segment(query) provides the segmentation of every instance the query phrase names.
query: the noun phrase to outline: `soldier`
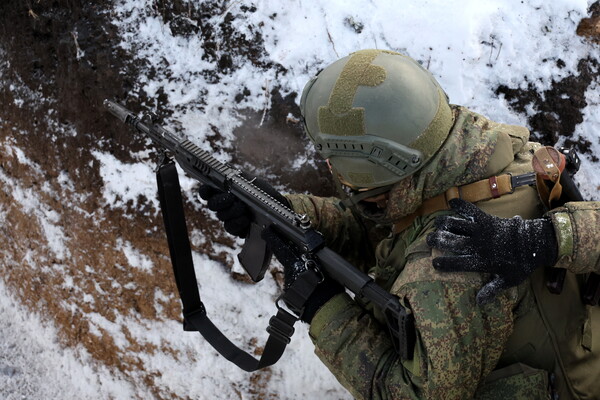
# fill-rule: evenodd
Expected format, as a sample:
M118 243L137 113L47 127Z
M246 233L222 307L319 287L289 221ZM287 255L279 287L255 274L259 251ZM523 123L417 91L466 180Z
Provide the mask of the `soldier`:
M309 215L315 228L325 235L330 247L376 278L376 282L395 295L414 316L416 339L412 360L398 358L381 315L376 310L349 297L339 285L326 278L308 302L300 319L310 324L310 335L317 355L354 397L364 399L546 399L556 395L563 399L600 399L600 385L595 377L600 368L600 334L600 308L584 306L580 299L581 278L568 272L563 294L557 297L545 291L543 273L533 267L552 264L578 272L598 268L599 248L592 239L600 236L598 220L599 203L572 204L546 214L535 189L526 185L509 190L502 189L504 177L531 171L532 152L542 145L528 141L528 129L494 122L463 107L449 104L446 94L430 73L410 58L390 51L362 50L334 62L306 85L300 102L306 130L317 151L328 161L339 190L339 199L294 194L282 196L266 184L265 189L300 213ZM448 273L435 270L432 262L444 270L478 270L478 263L467 260L468 252L453 258L437 258L442 254L430 244L446 250L468 245L447 235L465 232L491 246L487 256L496 265L524 266L532 278L518 277L522 284L513 287L515 279L491 279L489 274L468 272ZM252 215L231 195L201 187L201 194L232 234L244 237ZM298 264L291 247L272 231L263 233L285 270L286 286L295 279ZM436 235L436 217L454 215L454 211L481 223L472 227L459 218L437 219L437 227L447 232ZM588 218L595 226L581 225Z

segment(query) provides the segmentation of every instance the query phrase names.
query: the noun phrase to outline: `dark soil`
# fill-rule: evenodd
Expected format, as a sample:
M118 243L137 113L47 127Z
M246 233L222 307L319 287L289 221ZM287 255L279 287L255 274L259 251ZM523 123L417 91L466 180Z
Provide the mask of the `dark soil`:
M168 249L160 215L153 214L147 199L139 198L141 206L112 209L101 205L103 184L97 159L91 154L95 150L110 153L124 163L139 161L130 154L143 150L147 144L146 138L127 129L103 109L102 101L108 97L123 102L134 111L140 111L139 104L164 104L166 98L149 99L135 88L134 82L139 70L148 66L135 63L117 45L120 40L104 3L65 0L39 1L8 0L0 2L0 46L5 52L0 57L0 135L0 171L39 199L41 207L57 213L57 223L65 233L69 256L63 259L55 255L48 246L43 228L35 214L22 209L8 184L0 187L0 208L6 215L0 234L2 245L0 276L23 303L54 321L59 328L65 345L85 347L95 359L128 375L140 377L157 398L177 398L174 394L155 387L153 373L144 371L138 353L160 351L178 356L166 345L161 348L139 341L127 331L123 331L131 346L125 350L115 345L109 333L92 334L86 313L97 313L111 322L119 315L145 319L180 319L181 312L168 255ZM210 15L224 10L225 1L202 2L200 10L191 10L180 2L155 1L156 12L167 16L172 31L181 35L207 35L206 46L211 47L218 38L229 46L206 54L216 59L217 71L207 71L215 79L235 68L234 57L241 55L266 68L273 66L264 60L259 33L247 38L235 31L232 18L227 16L213 34L205 23ZM195 248L228 268L232 263L229 253L215 250L217 245L233 248L233 240L222 231L221 225L210 218L195 201L186 199L185 208L190 229L201 229L207 239ZM118 245L118 241L125 241L150 258L155 266L151 274L126 268L128 263ZM270 371L255 373L253 383L239 386L258 393L254 398L264 397ZM6 143L20 149L36 167L23 163L12 151L2 147ZM294 100L285 100L274 91L272 97L273 110ZM280 115L270 109L264 126L287 130L271 122ZM58 178L65 175L74 187L63 187ZM297 129L291 136L299 143L304 139ZM167 296L166 302L155 299L158 290ZM65 279L72 280L73 289L65 289ZM157 314L154 304L161 304L163 313ZM92 295L94 303L84 301L85 295ZM217 130L212 143L221 142ZM162 117L170 114L164 107ZM191 22L195 18L200 29ZM130 283L134 289L123 288Z
M586 58L579 61L576 75L569 76L559 81L553 81L550 89L541 93L537 91L532 82L529 82L526 89L518 88L511 88L505 85L500 85L496 90L496 94L504 96L514 110L528 116L528 120L533 139L547 145L554 146L561 138L565 138L564 145L575 149L578 153L588 155L591 160L598 161L598 155L591 153L591 144L588 140L580 138L573 138L573 134L577 125L583 122L583 116L582 111L587 105L585 94L590 85L597 84L599 75L599 66L597 61L591 58ZM598 28L600 20L600 2L597 1L588 7L589 17L581 20L576 34L587 37L596 42L600 41L600 33ZM555 61L545 59L545 62L556 62L557 68L562 68L566 65L563 60L559 59ZM535 111L532 115L528 115L527 110L530 106ZM524 77L525 81L528 82L528 78Z
M279 87L265 88L270 94L270 108L258 112L250 109L241 110L246 119L242 126L234 131L235 141L233 145L233 163L247 170L253 174L267 174L271 183L289 188L292 191L309 192L321 195L333 195L333 185L324 161L313 154L300 170L293 170L293 162L300 157L306 156L307 139L300 123L300 110L296 103L296 93L283 96ZM177 0L172 2L160 1L155 2L157 12L169 23L172 33L184 36L200 35L203 40L204 58L216 64L216 70L205 70L205 76L215 83L220 82L220 76L230 73L236 69L240 59L247 60L255 66L265 70L274 68L277 75L282 76L288 73L284 67L271 61L265 56L264 41L261 33L250 26L250 35L240 32L236 27L242 24L245 16L256 11L256 7L240 6L237 14L230 12L231 2L219 0L201 2L197 7ZM241 87L235 98L236 102L242 105L244 99L252 94L247 88ZM221 133L213 126L214 136L208 138L215 148L220 147ZM223 15L222 22L215 24L214 15ZM277 18L276 14L270 18Z
M533 139L550 146L555 145L561 137L566 138L565 145L574 148L581 154L589 154L594 161L598 160L597 156L590 153L591 142L579 138L575 140L572 137L577 125L583 122L582 110L588 105L585 96L587 90L590 85L597 82L599 65L595 59L586 58L579 61L578 68L578 75L570 76L558 81L552 82L551 88L541 93L537 91L534 85L530 82L526 89L516 88L511 88L505 85L499 86L496 90L496 94L503 95L515 111L527 115L527 110L530 106L535 111L533 115L528 115L529 126L531 130ZM557 66L561 69L564 65L563 60L557 60Z
M578 25L576 33L581 36L587 37L590 40L597 43L600 43L600 2L597 1L590 6L588 10L589 17L583 18Z
M108 152L124 163L140 161L131 156L147 147L147 140L124 126L104 110L102 103L107 97L122 102L135 112L141 111L141 103L151 107L163 118L171 115L164 93L150 99L134 83L140 71L151 71L155 67L133 61L117 44L120 40L105 3L66 0L40 1L7 0L0 2L0 46L5 52L0 58L0 171L40 199L40 206L57 213L59 225L67 236L68 258L60 259L50 249L38 218L25 210L14 200L11 186L0 187L0 209L6 213L5 223L0 229L0 239L3 243L0 276L23 303L54 321L59 328L65 345L85 347L95 359L128 375L133 372L159 398L176 398L175 394L165 392L154 385L154 371L146 372L137 354L159 351L179 357L173 349L139 342L127 329L123 332L131 346L124 350L116 345L108 332L91 333L86 313L97 313L111 322L119 315L147 319L180 319L181 312L168 255L168 249L160 215L154 215L147 199L140 198L136 207L130 204L120 210L102 206L103 183L99 164L92 151ZM246 122L235 133L238 139L231 150L234 163L255 173L267 174L273 184L282 184L295 191L331 192L326 169L311 162L303 166L302 172L293 171L292 161L306 153L307 141L300 126L295 94L282 96L278 87L270 90L270 107L262 112L245 110ZM205 56L216 68L202 72L213 82L232 72L244 58L260 68L273 69L284 76L286 69L266 59L260 30L244 35L236 27L243 15L257 11L252 7L239 7L241 14L230 14L226 1L203 1L195 8L187 2L154 0L155 14L163 17L174 34L186 37L199 34L204 41ZM229 253L215 248L233 248L234 242L196 201L185 198L185 208L189 229L201 229L206 239L194 248L229 268L233 261ZM126 241L153 261L155 266L151 274L126 268L128 263L118 245L118 241ZM260 400L273 397L266 388L272 372L265 370L252 375L250 383L240 383L239 389ZM11 151L2 148L4 142L20 149L38 168L25 164ZM216 150L222 145L221 133L213 126L213 135L208 139ZM252 93L241 87L236 100L242 109L244 98ZM75 187L67 189L57 180L64 175ZM168 297L165 302L154 297L158 289ZM73 289L64 289L65 278L72 280ZM157 314L154 305L161 303L164 312ZM249 281L237 273L231 279ZM83 295L92 295L94 302L86 302ZM224 15L215 26L214 15ZM125 289L129 282L135 289Z

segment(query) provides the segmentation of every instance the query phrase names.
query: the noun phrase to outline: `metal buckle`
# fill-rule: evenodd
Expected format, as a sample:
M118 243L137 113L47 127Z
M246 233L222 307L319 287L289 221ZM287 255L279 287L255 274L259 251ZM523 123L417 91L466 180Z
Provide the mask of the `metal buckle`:
M296 309L295 307L291 307L284 301L282 301L284 296L286 292L282 292L278 297L275 302L275 304L279 312L284 312L291 316L292 316L297 319L296 315L297 316L301 315L304 310L304 308ZM286 306L284 307L279 303L281 302Z
M511 187L511 193L513 193L517 187L523 186L532 185L536 183L536 172L530 172L528 173L522 174L514 176L510 173L507 174L510 175Z
M269 334L277 339L282 342L289 344L291 340L291 336L294 334L295 330L293 326L280 319L276 316L272 316L269 321L269 324L266 330ZM282 310L286 313L288 311Z

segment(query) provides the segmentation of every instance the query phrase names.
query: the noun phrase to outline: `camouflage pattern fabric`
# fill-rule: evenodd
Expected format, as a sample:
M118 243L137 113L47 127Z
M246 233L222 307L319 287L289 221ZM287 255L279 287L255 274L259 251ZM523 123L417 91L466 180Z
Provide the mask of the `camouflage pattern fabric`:
M555 267L560 268L566 268L575 274L593 272L600 273L600 247L598 243L600 236L600 202L571 202L562 207L548 213L552 220L554 225L559 245L559 260Z
M517 363L505 368L495 371L486 378L486 383L482 389L477 392L475 398L479 400L489 400L501 398L515 400L550 400L548 388L549 384L548 374L544 370L535 369L519 363Z
M362 268L369 265L371 257L360 256L367 243L378 244L375 250L376 262L369 271L381 286L398 296L406 308L414 314L417 339L413 360L400 360L395 352L382 318L377 311L360 305L344 293L336 296L319 310L312 321L310 332L317 355L354 397L361 399L542 399L548 396L548 372L557 364L551 343L532 354L523 343L539 343L540 329L545 329L537 309L529 282L503 292L490 304L479 306L474 302L477 291L490 277L473 273L441 273L433 269L431 261L437 254L426 245L425 237L432 230L435 217L447 211L417 218L409 228L400 233L383 238L361 225L349 211L343 212L336 207L337 199L323 199L302 195L288 195L295 211L308 214L336 251L360 263ZM449 139L450 152L441 151L435 157L442 167L436 171L432 163L416 176L399 183L393 189L394 216L407 213L419 206L422 199L443 192L450 186L462 184L504 171L521 173L528 168L531 150L539 144L527 143L526 129L493 123L463 108L456 107L457 121L463 121L460 129L452 131L466 141L478 136L492 149L480 148L476 142L461 148L455 138ZM572 244L562 250L564 266L580 272L583 264L598 266L598 253L597 244L598 231L593 239L585 232L591 222L598 228L598 203L571 204L550 213L562 242ZM513 194L515 201L506 196L482 203L483 210L505 217L519 214L533 219L543 214L533 188L523 188ZM495 368L511 366L523 359L538 366L491 381ZM561 393L561 399L578 398L565 388ZM449 180L436 176L441 171L449 173ZM543 278L537 278L537 285L544 285Z
M470 183L491 176L488 166L494 150L501 136L507 137L511 136L520 138L521 147L526 143L529 133L526 128L494 122L464 107L452 105L456 121L444 145L432 159L421 170L397 183L390 192L390 199L385 220L394 221L415 211L421 204L424 199L430 198L442 193L451 187ZM512 157L503 165L497 166L497 172L504 168L512 161ZM512 149L515 154L519 149Z
M285 196L296 213L305 214L310 218L312 227L322 233L326 239L326 245L339 254L355 266L365 272L374 265L375 261L374 253L376 245L388 234L389 229L377 226L370 221L362 220L348 209L342 212L337 205L340 200L336 198L322 198L313 196L296 194L289 194Z
M398 358L389 339L386 328L379 319L356 304L345 295L341 295L325 305L316 315L309 330L316 346L316 353L342 383L358 399L466 399L472 397L483 378L493 370L503 350L505 342L512 331L512 310L517 299L516 290L504 292L494 303L480 308L475 304L475 296L485 277L478 274L445 274L435 271L431 264L432 254L425 242L425 235L432 230L435 214L419 221L415 230L407 230L397 237L391 237L383 241L378 248L378 265L395 265L402 270L396 279L388 278L388 282L395 281L390 291L399 296L414 315L418 337L413 360L403 361ZM415 241L410 240L416 233L419 239Z
M540 350L548 360L546 370L533 369L499 379L488 381L498 370L488 375L498 363L504 365L519 354L525 336L534 331L537 338L544 324L533 329L530 323L515 326L515 320L525 320L524 315L535 314L535 302L528 283L504 292L496 302L479 309L474 302L475 293L487 277L476 274L444 274L431 269L431 258L435 257L423 239L432 228L432 222L437 214L417 218L410 229L382 240L376 250L377 265L370 270L380 285L401 297L404 303L415 315L418 340L413 360L403 362L398 359L389 340L387 329L375 311L362 308L343 293L328 303L316 314L310 329L311 337L315 343L317 354L355 398L374 399L402 398L417 399L429 398L460 399L464 398L487 399L548 399L547 372L554 365L551 345ZM345 215L347 225L357 224L350 215L342 213L334 206L336 199L324 201L308 196L291 196L296 206L302 205L304 211L320 216L318 229L334 237L340 226L338 219ZM561 213L572 221L570 241L574 243L597 243L581 235L593 221L597 228L598 203L589 202L577 204L571 203L549 214L555 216ZM578 254L571 259L568 269L582 271L581 262L590 263L588 254ZM563 385L560 399L599 398L600 393L589 392L588 396L576 397ZM504 213L507 207L516 212L520 209L509 202L502 207L488 205L499 213ZM542 212L535 207L521 210L524 215ZM308 210L318 204L328 209L327 219L322 209ZM510 340L516 340L518 344L511 350ZM501 204L506 201L507 197L494 200ZM523 359L532 360L530 355L522 355ZM522 169L511 165L508 169ZM594 249L596 260L598 249ZM522 160L514 160L520 165ZM545 285L541 277L540 285Z

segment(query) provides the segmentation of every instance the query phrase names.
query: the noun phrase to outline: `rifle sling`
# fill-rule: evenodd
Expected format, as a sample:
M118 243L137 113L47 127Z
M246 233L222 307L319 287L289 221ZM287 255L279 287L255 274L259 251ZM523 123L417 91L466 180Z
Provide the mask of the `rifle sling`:
M180 186L175 163L171 160L162 164L157 171L157 182L160 202L175 279L183 307L184 331L197 331L224 357L246 371L251 372L272 365L278 361L294 332L293 325L299 318L278 306L278 313L270 319L267 329L269 335L261 358L258 360L232 343L212 322L207 315L205 307L200 299L184 212ZM321 278L314 270L310 270L300 276L282 297L283 301L293 310L303 310L305 300L313 293ZM290 296L285 295L289 292Z

